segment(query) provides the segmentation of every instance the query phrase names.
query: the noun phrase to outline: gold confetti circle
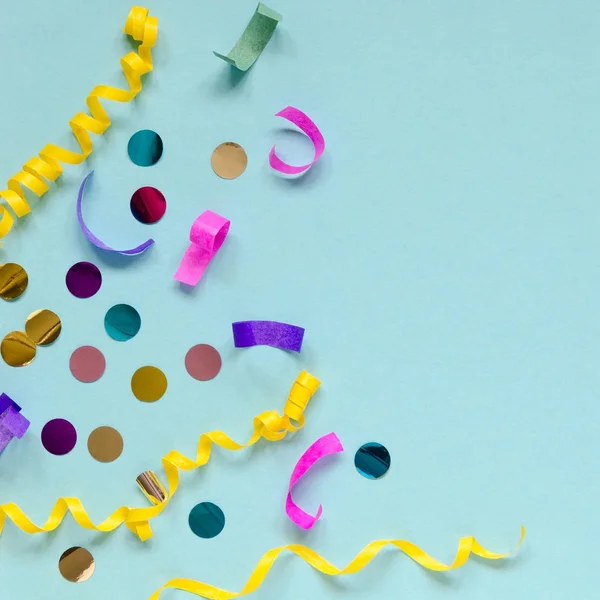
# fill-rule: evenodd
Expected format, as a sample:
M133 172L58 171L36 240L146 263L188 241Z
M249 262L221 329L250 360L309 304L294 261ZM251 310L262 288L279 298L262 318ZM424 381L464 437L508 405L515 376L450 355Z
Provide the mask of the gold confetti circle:
M106 463L115 461L122 453L124 445L123 439L120 433L114 428L107 426L101 426L92 431L88 439L88 450L91 456L98 461Z
M62 326L61 321L57 314L47 309L41 309L30 314L25 323L25 330L28 336L38 345L46 346L51 344L57 339L60 334Z
M233 142L224 142L215 148L212 154L211 160L211 164L214 171L218 176L224 179L233 179L238 177L246 170L248 159L245 151L240 145Z
M28 275L25 269L21 266L15 263L7 263L0 265L0 297L5 300L12 300L17 298L26 290L28 283Z
M88 580L93 574L95 570L95 561L93 556L87 549L76 546L68 549L62 554L59 560L59 571L64 578L71 582L82 582Z
M5 362L9 365L15 367L25 366L31 363L34 359L36 355L36 344L29 338L25 332L19 331L13 331L5 336L0 345L0 352Z
M154 402L160 399L165 394L167 387L167 379L164 373L159 368L152 366L145 366L138 369L132 377L131 384L131 388L133 393L138 400L146 402Z

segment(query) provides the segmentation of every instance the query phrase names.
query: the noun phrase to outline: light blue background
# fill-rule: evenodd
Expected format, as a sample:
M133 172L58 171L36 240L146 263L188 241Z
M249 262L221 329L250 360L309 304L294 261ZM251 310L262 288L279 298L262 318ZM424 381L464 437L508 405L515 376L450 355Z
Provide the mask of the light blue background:
M295 438L238 455L217 451L208 467L184 477L181 491L154 525L155 537L143 546L125 527L110 535L87 533L69 520L52 535L27 536L8 523L0 540L1 597L74 600L144 599L171 577L191 577L237 591L266 549L291 542L306 542L340 567L371 539L410 538L441 560L452 560L459 536L473 534L491 550L508 551L517 543L520 523L528 527L528 540L516 559L496 565L475 559L457 573L435 576L391 551L358 575L335 580L319 576L294 557L283 558L256 596L264 600L287 598L477 600L593 598L596 594L600 359L599 280L600 6L594 0L477 2L473 0L272 0L285 19L254 68L240 79L211 51L229 52L255 8L255 0L153 0L150 12L161 20L154 70L132 105L106 104L114 123L85 165L72 168L6 239L1 260L23 263L31 284L18 303L0 303L0 335L21 327L30 311L47 306L62 316L64 331L55 346L40 349L32 366L18 370L0 364L0 387L19 402L33 426L0 457L0 502L15 501L42 523L58 495L80 495L96 522L122 504L145 505L134 478L142 469L160 469L160 457L174 447L191 455L199 433L220 427L241 441L248 438L252 416L266 409L282 409L291 383L303 367L324 381L307 414L307 426ZM118 59L131 47L121 32L131 3L122 0L2 1L0 175L3 182L49 141L76 148L66 124L96 83L122 83ZM186 245L191 221L207 207L232 219L231 233L202 283L185 294L172 279ZM312 441L334 429L347 451L316 470L295 496L308 511L323 503L324 516L311 533L297 531L284 514L285 486L297 458ZM282 133L285 123L272 115L290 103L313 116L328 141L325 157L305 178L291 182L278 179L267 167L268 148L276 141L289 161L310 157L310 147L301 137ZM299 357L268 348L234 350L229 324L242 319L275 319L306 327L305 345ZM156 246L138 259L116 259L99 254L81 235L75 217L76 188L91 166L97 170L84 207L89 226L104 240L125 248L154 236ZM119 301L134 304L144 319L140 334L127 344L110 340L103 330L104 311ZM109 367L99 383L84 386L69 375L68 356L81 344L95 344L105 353ZM151 406L134 400L128 384L134 370L145 363L160 366L170 379L166 397ZM220 375L209 383L194 382L185 371L182 358L193 343L215 344L225 361ZM59 555L72 544L88 546L98 560L94 578L80 586L63 581L56 568ZM68 267L79 259L97 262L105 276L101 292L84 302L69 295L63 281ZM43 423L56 416L71 419L80 434L77 448L64 458L47 455L38 439ZM208 162L214 146L229 139L243 145L250 159L246 174L231 182L215 177ZM129 213L129 196L141 185L158 186L169 201L165 218L153 227L141 225ZM352 454L366 441L384 442L392 454L392 469L383 480L371 482L355 473ZM125 437L126 451L115 464L97 464L85 449L88 432L104 423L117 427ZM127 160L126 145L132 132L152 127L162 135L166 149L159 165L143 170ZM223 533L213 540L196 539L187 526L188 510L204 499L219 504L228 518ZM169 591L164 600L187 597Z

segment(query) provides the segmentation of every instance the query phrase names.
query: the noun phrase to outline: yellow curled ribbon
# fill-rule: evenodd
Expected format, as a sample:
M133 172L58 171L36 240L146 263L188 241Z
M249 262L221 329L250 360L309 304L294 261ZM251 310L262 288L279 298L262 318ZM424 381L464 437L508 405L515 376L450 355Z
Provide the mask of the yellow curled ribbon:
M11 177L8 182L8 189L0 191L0 198L4 199L19 219L31 211L22 187L26 187L38 197L42 197L49 189L47 180L55 182L63 172L60 162L74 165L82 163L92 152L93 146L90 134L102 135L111 125L110 117L102 105L100 99L118 102L130 102L142 89L141 77L153 69L151 50L156 43L158 32L158 19L149 15L149 10L135 5L129 13L124 29L125 33L141 43L137 53L132 51L119 60L130 90L126 90L104 85L95 86L86 99L86 103L91 115L79 112L68 122L81 149L81 153L70 151L50 143L40 151L39 156L31 158L18 173ZM10 212L0 204L0 240L12 229L14 220Z
M172 498L178 488L180 478L179 471L190 471L203 466L209 461L213 443L227 450L238 451L253 445L262 438L272 442L283 439L288 433L298 431L304 424L304 413L309 401L320 385L320 381L303 370L293 384L282 416L275 410L265 412L255 417L253 423L254 431L249 441L245 444L239 444L222 431L218 430L202 434L198 442L196 458L192 459L175 450L170 452L161 459L168 482L168 494L163 487L164 494L161 500L151 507L140 508L120 507L101 523L95 526L79 498L73 497L63 497L56 502L46 523L41 526L36 525L15 503L0 504L0 534L2 531L7 517L26 533L33 534L53 531L59 526L69 510L75 520L82 528L105 532L113 531L123 523L143 541L153 536L149 521L160 514Z
M148 600L157 600L165 589L175 589L188 592L212 600L230 600L256 591L263 582L279 555L286 551L297 555L313 568L326 575L337 576L357 573L364 568L387 546L394 546L425 569L439 572L450 571L463 566L471 554L490 560L497 560L506 558L516 551L524 541L526 530L521 526L521 537L518 545L513 552L504 554L495 553L486 549L472 536L460 538L457 553L453 562L448 565L437 560L413 543L405 540L379 540L371 542L356 555L344 569L339 569L313 550L305 546L294 544L271 549L262 556L243 588L240 592L232 592L198 581L182 578L173 579L154 592Z

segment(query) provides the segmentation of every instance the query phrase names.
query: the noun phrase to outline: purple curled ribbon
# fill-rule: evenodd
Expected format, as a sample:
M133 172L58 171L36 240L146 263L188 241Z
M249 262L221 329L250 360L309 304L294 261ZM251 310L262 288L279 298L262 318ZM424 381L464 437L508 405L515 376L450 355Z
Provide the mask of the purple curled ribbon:
M235 347L240 348L258 345L266 345L285 350L300 352L302 345L304 333L304 328L289 324L272 321L242 321L232 323L232 327Z

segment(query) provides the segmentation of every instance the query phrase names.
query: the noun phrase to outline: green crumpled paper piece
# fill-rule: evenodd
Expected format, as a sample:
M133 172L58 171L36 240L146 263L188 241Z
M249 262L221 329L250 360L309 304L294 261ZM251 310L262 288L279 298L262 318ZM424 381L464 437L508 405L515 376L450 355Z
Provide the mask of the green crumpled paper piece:
M248 25L238 41L230 52L226 56L216 52L212 52L218 57L235 67L241 71L247 71L257 59L271 38L277 26L278 22L282 20L282 16L262 3L259 3L257 8Z

